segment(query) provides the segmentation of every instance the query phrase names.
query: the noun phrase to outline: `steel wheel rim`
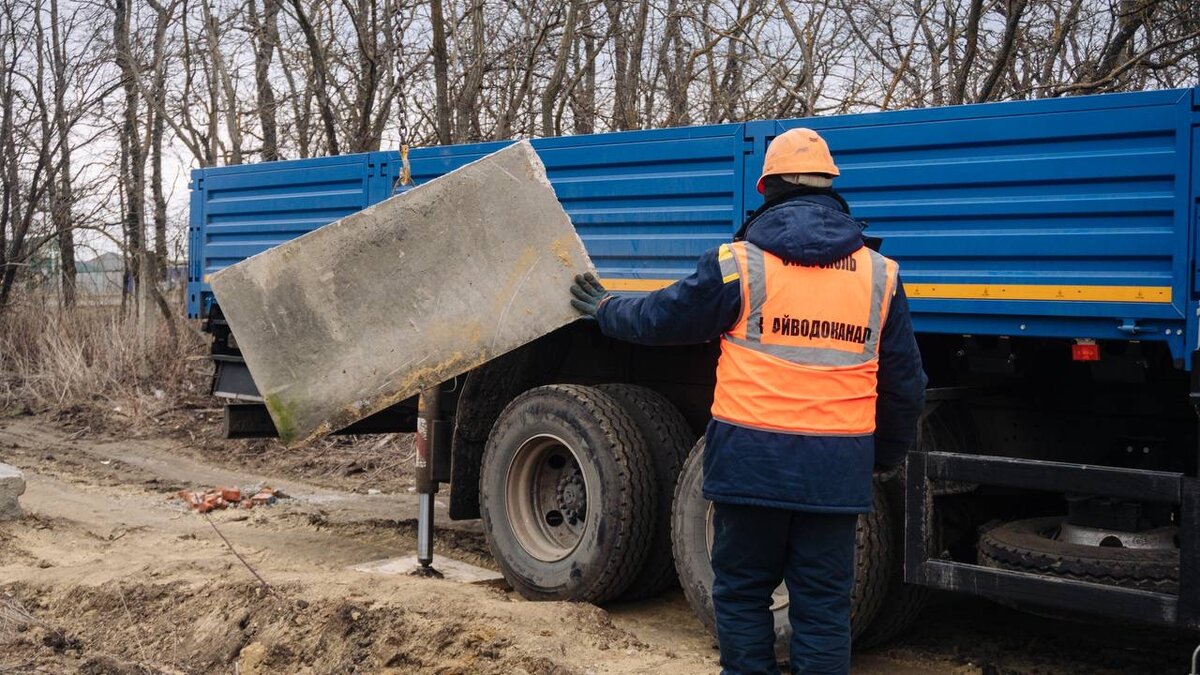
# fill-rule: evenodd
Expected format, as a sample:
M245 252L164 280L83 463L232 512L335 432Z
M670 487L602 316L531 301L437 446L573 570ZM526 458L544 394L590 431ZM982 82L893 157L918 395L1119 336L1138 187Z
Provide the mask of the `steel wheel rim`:
M564 440L549 434L539 434L524 441L514 454L507 471L505 481L506 490L505 501L510 528L519 545L531 556L542 562L558 562L569 556L582 540L586 527L589 488L576 452Z
M773 612L785 609L789 606L789 597L785 582L781 584L772 591L770 610ZM711 560L715 530L713 522L714 506L710 501L707 505L705 515L706 520L705 529L706 549Z

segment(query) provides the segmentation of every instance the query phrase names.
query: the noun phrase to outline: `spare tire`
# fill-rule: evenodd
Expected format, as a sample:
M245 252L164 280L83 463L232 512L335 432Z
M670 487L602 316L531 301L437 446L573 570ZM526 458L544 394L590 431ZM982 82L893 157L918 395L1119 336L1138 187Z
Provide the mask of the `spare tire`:
M513 400L498 417L488 438L481 469L480 488L481 514L488 544L506 580L526 599L601 602L620 596L641 569L653 535L652 516L657 505L651 462L638 426L616 399L593 388L575 385L550 385L529 390Z
M679 580L691 608L708 630L715 636L716 629L712 598L714 575L710 558L712 530L711 503L702 497L702 469L705 438L700 438L684 466L676 488L672 517L672 539ZM856 536L855 579L851 601L851 638L856 638L876 617L888 586L894 552L891 543L891 514L883 500L883 491L876 488L872 511L859 517ZM776 655L780 662L787 662L791 632L788 614L788 598L785 586L781 584L773 596L772 610L776 637Z
M1043 517L1003 523L983 532L978 541L979 564L994 568L1035 573L1062 578L1172 594L1178 592L1180 558L1178 549L1141 549L1085 545L1063 542L1054 538L1063 522L1063 517Z
M671 505L680 471L696 438L685 418L673 404L661 394L648 388L629 384L607 384L596 387L618 400L637 425L644 438L654 474L658 505L653 517L653 536L645 563L621 597L620 600L638 600L656 596L678 584L671 544Z

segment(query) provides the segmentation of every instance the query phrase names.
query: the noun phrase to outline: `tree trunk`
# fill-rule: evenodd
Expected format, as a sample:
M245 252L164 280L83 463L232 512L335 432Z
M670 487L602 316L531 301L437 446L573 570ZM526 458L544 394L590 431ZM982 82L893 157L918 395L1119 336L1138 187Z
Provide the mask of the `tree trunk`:
M551 23L545 22L537 28L531 43L524 56L524 60L518 68L522 74L518 87L506 101L506 105L501 109L495 132L497 138L505 139L512 136L514 129L513 122L519 114L526 99L532 95L532 81L536 69L537 59L541 46L548 38L551 28Z
M278 22L277 18L280 10L280 0L263 0L263 13L260 18L257 6L259 0L249 0L248 7L254 54L257 110L262 134L262 145L261 156L264 161L274 161L281 158L278 141L277 104L272 84L270 80L270 70L275 48L279 41Z
M581 70L581 76L572 96L573 129L576 134L590 134L595 132L596 98L597 71L596 64L598 52L596 35L589 33L584 36L582 45L584 62L576 65L577 70Z
M378 24L374 0L357 0L357 9L351 13L351 22L355 32L359 65L359 71L355 79L355 99L350 111L353 123L350 152L368 152L378 149L378 144L372 137L372 118L380 82L378 38ZM344 4L348 9L352 6L348 2Z
M166 75L166 43L167 31L174 14L175 2L166 8L153 1L153 6L157 14L153 47L154 58L153 86L150 94L153 98L150 128L151 191L153 206L154 252L153 279L155 283L165 281L167 274L167 248L166 239L167 217L167 202L164 192L163 157L163 147L165 127ZM237 154L240 159L240 150Z
M310 71L305 71L305 86L302 90L297 84L295 75L291 66L285 59L285 53L281 52L281 70L288 88L288 94L285 98L290 102L295 126L294 135L300 159L311 157L310 131L311 127L311 78Z
M319 41L314 28L305 11L301 0L291 0L300 26L305 36L312 63L314 87L325 131L329 153L333 155L341 154L337 138L336 122L328 92L327 81L329 72L323 48Z
M1002 75L1009 65L1015 46L1020 21L1027 6L1029 0L1008 0L1006 22L1001 47L997 54L987 77L976 99L977 102L985 102L990 100Z
M212 72L211 76L217 79L225 99L225 112L226 132L230 141L228 164L239 164L243 163L242 140L242 133L238 110L237 93L233 85L230 73L223 55L219 37L220 28L216 17L213 13L209 0L200 0L205 26L205 35Z
M1107 43L1103 52L1097 60L1095 66L1085 71L1079 79L1085 86L1071 88L1075 93L1097 93L1100 89L1099 84L1109 78L1117 68L1122 56L1128 51L1134 36L1147 17L1162 0L1120 0L1117 10L1118 24L1116 32Z
M13 89L14 81L10 76L5 85L5 116L9 121L8 128L10 132L4 136L5 154L8 164L6 176L7 191L12 197L6 206L11 209L12 236L3 275L0 279L0 307L7 306L19 267L25 257L24 244L33 216L38 207L37 185L38 175L33 176L33 183L24 197L25 204L21 204L19 162L20 155L13 138L17 135L13 129L15 114ZM39 6L34 13L39 42L34 49L36 72L31 79L26 73L26 78L33 90L34 101L40 114L37 120L41 126L41 146L39 154L39 175L48 154L49 120L43 85L44 79L45 57L40 38L42 31L41 12ZM13 30L11 13L7 12L13 57L10 67L15 70L21 48ZM25 134L32 135L34 130L27 126Z
M121 85L125 99L123 121L119 135L121 148L126 158L124 229L131 259L136 261L143 248L144 190L145 185L144 166L145 162L138 136L139 95L135 80L136 74L129 39L130 6L127 0L114 0L114 55L121 79ZM139 265L134 264L129 271L135 287L142 282Z
M687 90L692 77L690 70L691 62L683 42L682 27L682 16L676 0L668 0L666 12L666 26L659 52L659 66L665 77L668 112L664 126L685 126L691 123L687 108Z
M0 57L4 66L0 71L0 317L7 305L10 270L15 270L15 261L10 259L9 250L12 245L14 252L18 245L10 244L8 233L20 218L18 188L19 184L18 159L15 148L14 133L15 120L14 81L19 52L15 32L15 27L10 10L7 16L6 36L0 34Z
M542 136L549 137L559 135L559 131L556 127L554 117L554 105L562 87L566 72L567 63L575 36L575 29L581 0L572 0L569 4L565 23L558 47L551 75L543 89L541 96Z
M451 114L448 93L448 58L444 17L442 0L431 0L430 7L432 30L432 50L435 85L435 112L437 140L440 145L448 145L452 143L451 128Z
M470 55L469 64L464 67L463 84L458 96L455 117L455 142L481 140L478 119L478 98L487 69L487 50L485 42L484 0L474 0L469 10L471 26Z
M646 29L650 7L649 0L641 0L637 5L637 13L631 26L626 27L622 9L625 0L606 0L605 5L611 24L614 28L614 60L613 127L618 130L628 130L640 128L638 109L638 98L640 93L641 72Z
M982 11L983 0L972 0L968 16L965 37L966 42L961 60L957 65L958 69L956 75L954 88L951 93L951 104L962 104L966 99L966 92L970 74L978 48L978 34Z
M51 23L50 27L55 107L53 119L59 150L58 183L53 195L51 210L52 223L57 233L57 243L60 260L60 281L63 305L71 308L76 302L77 275L72 212L74 203L71 156L69 137L70 124L65 103L67 59L67 52L60 33L59 23L58 0L50 0Z

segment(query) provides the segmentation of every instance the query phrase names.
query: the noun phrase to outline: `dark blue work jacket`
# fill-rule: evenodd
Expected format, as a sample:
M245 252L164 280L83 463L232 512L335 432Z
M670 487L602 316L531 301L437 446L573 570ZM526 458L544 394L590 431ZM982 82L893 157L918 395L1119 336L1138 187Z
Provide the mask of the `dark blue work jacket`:
M873 437L818 437L756 430L713 420L707 426L703 492L710 501L829 513L859 513L868 511L872 503L872 473L874 466L897 466L915 439L918 419L924 404L925 377L902 284L898 284L880 339L876 428ZM690 344L717 339L735 324L741 311L742 293L738 281L723 282L716 248L703 254L694 273L664 289L639 297L614 297L601 306L597 318L603 334L631 342L650 345ZM806 195L788 199L759 213L746 230L745 240L784 259L808 265L828 264L846 257L863 245L862 229L831 196Z

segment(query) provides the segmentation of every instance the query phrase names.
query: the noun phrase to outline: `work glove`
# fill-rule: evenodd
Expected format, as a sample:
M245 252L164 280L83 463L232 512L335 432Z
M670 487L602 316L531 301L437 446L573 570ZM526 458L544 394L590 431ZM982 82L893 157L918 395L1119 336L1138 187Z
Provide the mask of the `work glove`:
M573 297L571 301L572 306L585 315L594 318L602 304L612 296L590 272L583 275L576 275L572 286L570 290Z

